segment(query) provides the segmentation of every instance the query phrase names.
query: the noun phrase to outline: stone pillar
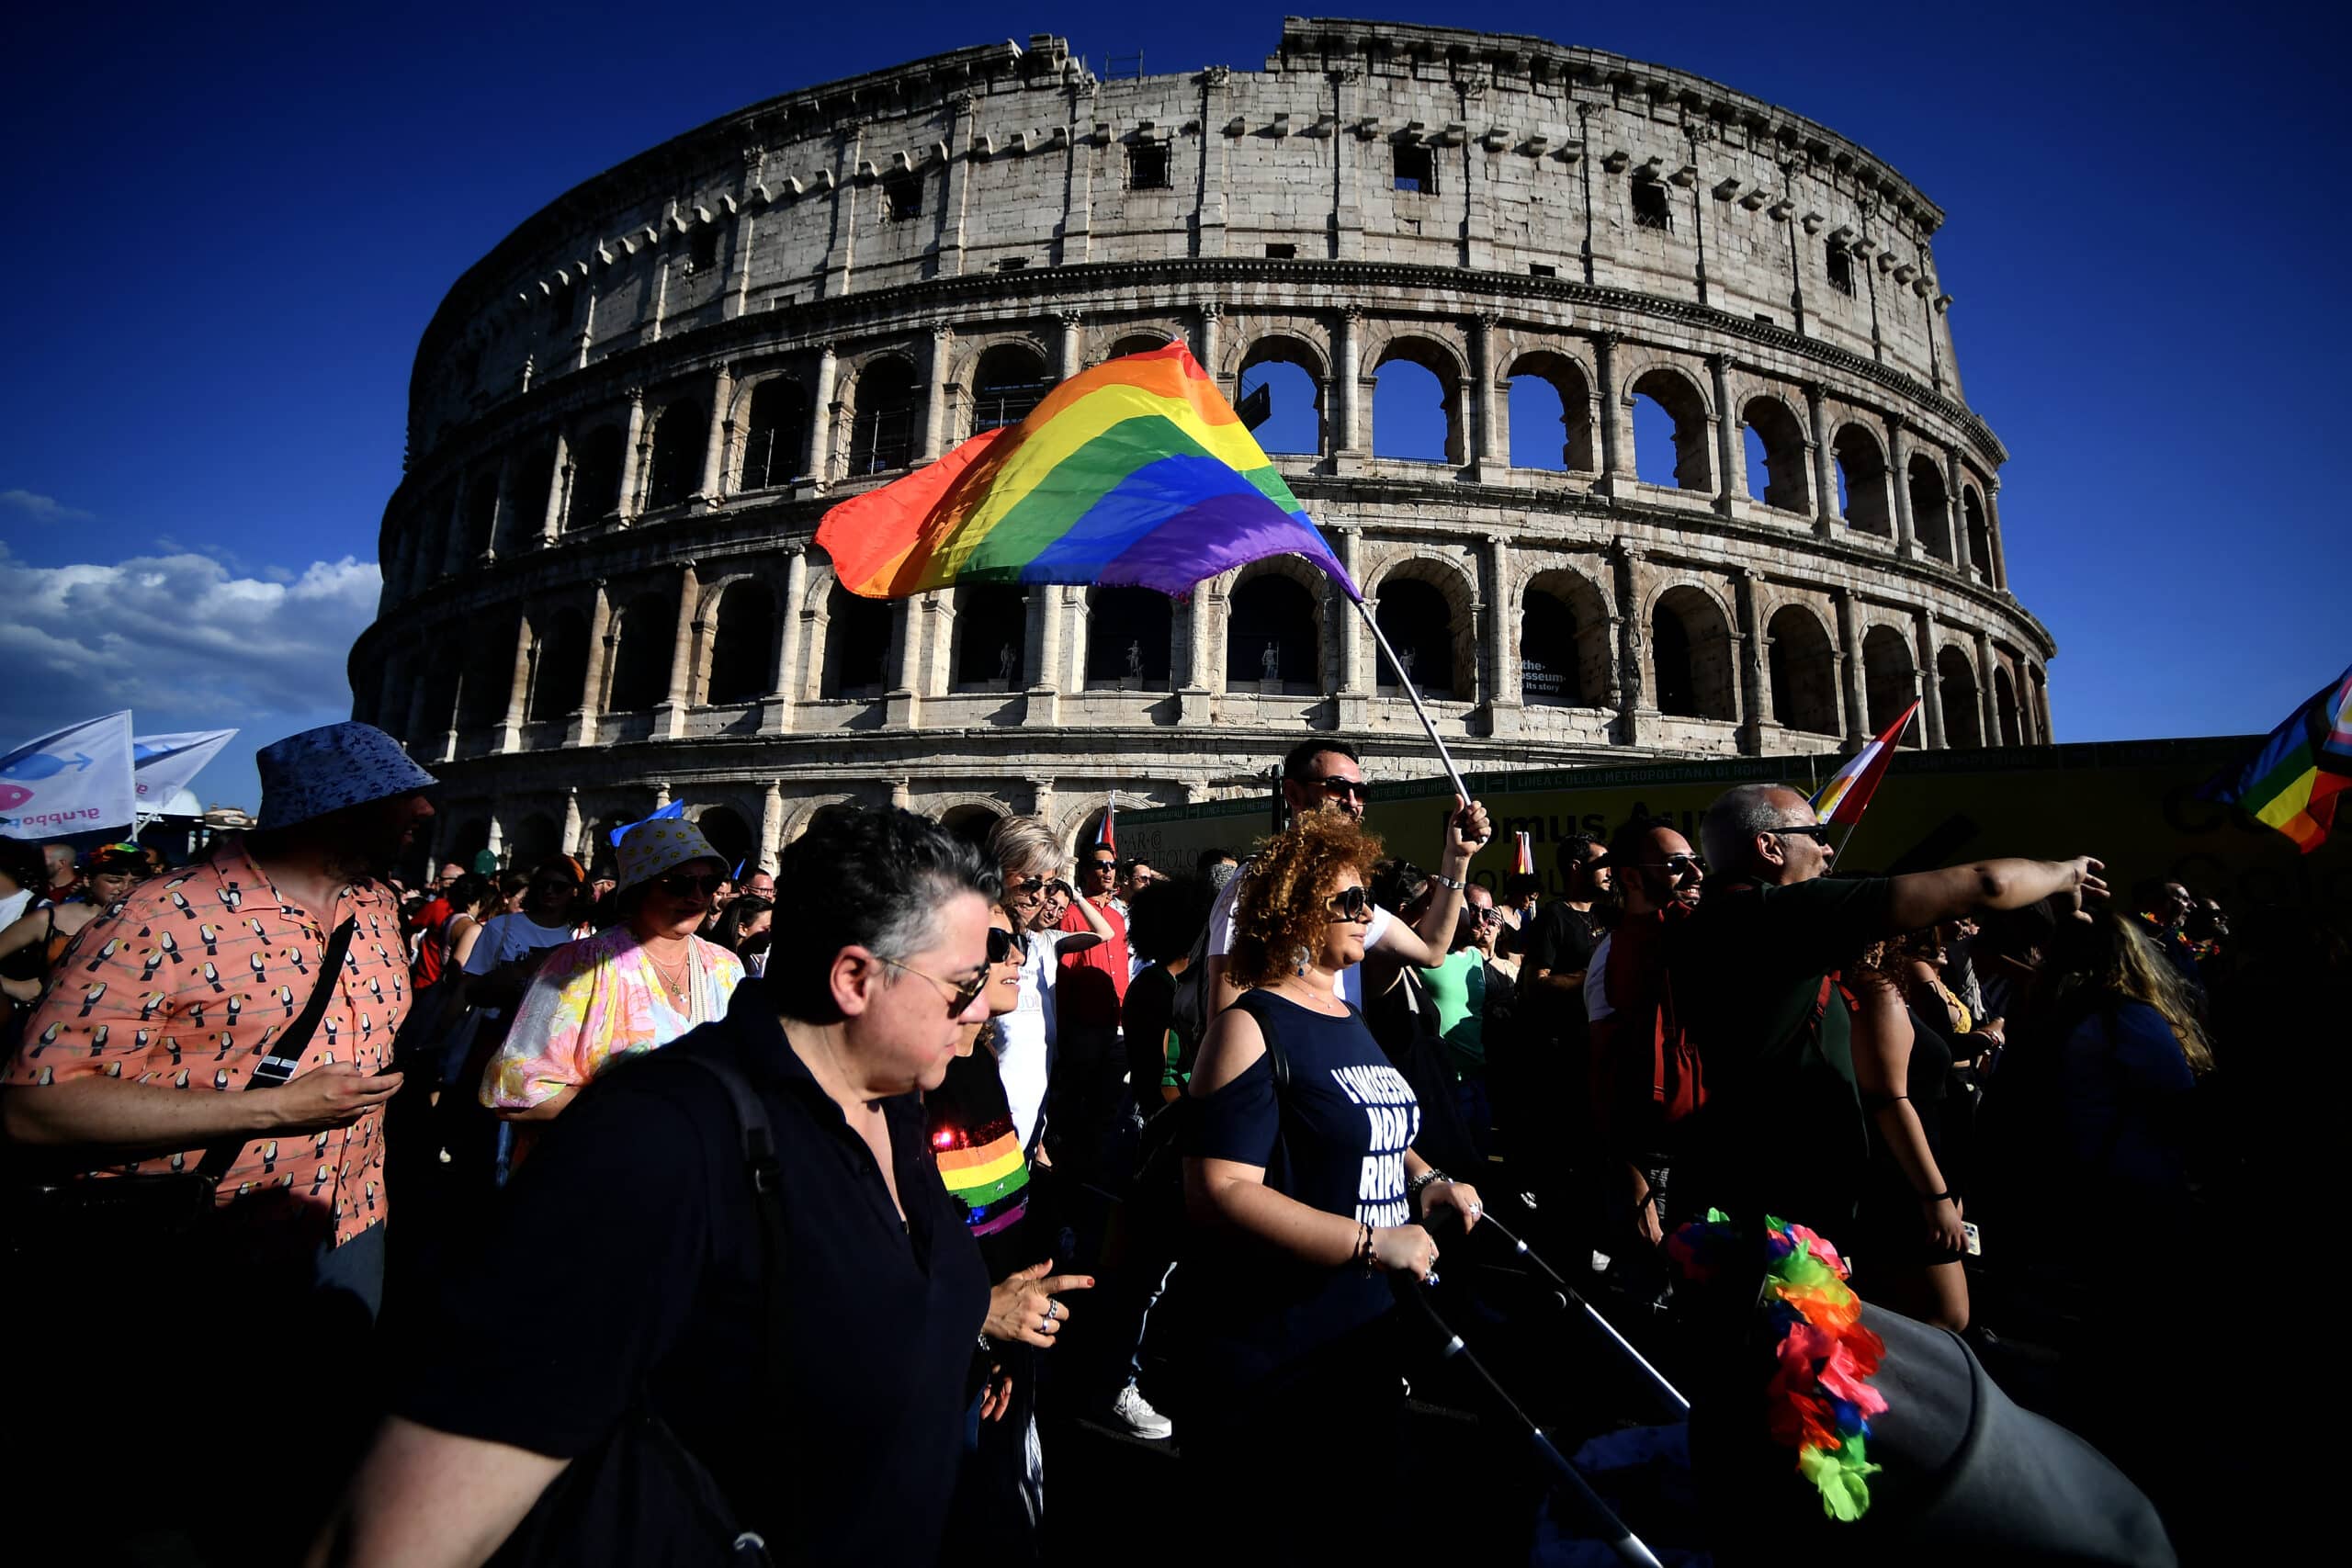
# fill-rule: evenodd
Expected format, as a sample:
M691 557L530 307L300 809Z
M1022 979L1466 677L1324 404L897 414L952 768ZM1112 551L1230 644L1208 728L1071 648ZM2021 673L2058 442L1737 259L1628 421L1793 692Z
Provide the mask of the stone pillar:
M1916 613L1915 623L1926 743L1928 749L1943 750L1948 746L1936 659L1938 637L1937 622L1932 609L1922 605Z
M1594 490L1609 499L1631 494L1635 477L1622 467L1631 445L1623 427L1626 412L1617 387L1616 349L1621 338L1614 333L1603 333L1595 338L1597 379L1600 404L1600 436L1601 447L1601 475Z
M1083 367L1083 334L1082 317L1079 311L1066 311L1059 315L1057 373L1058 379L1066 380L1079 374Z
M1184 679L1179 688L1179 720L1182 725L1207 724L1211 719L1215 694L1220 687L1210 636L1213 599L1222 598L1212 580L1196 584L1184 607L1186 658Z
M2005 592L2008 590L2002 527L1997 499L2000 486L1997 475L1987 479L1984 489L1984 502L1987 513L1988 543L1991 553L1991 572L1993 588Z
M1916 526L1907 479L1907 469L1910 452L1908 433L1898 417L1889 421L1890 481L1892 485L1896 527L1896 555L1905 560L1915 558L1917 553Z
M1730 399L1727 355L1718 354L1707 355L1715 410L1714 431L1716 439L1718 483L1715 509L1720 514L1730 517L1738 500L1746 496L1745 448L1739 435L1740 423Z
M1334 644L1338 671L1339 728L1358 731L1369 721L1369 698L1374 685L1366 664L1367 640L1355 604L1334 586L1326 600L1326 623ZM1353 524L1329 525L1329 536L1334 555L1352 581L1359 582L1360 527ZM1232 635L1228 621L1227 638Z
M1767 679L1764 629L1757 599L1761 574L1752 568L1741 568L1734 574L1738 626L1738 668L1742 712L1741 749L1750 755L1763 755L1767 705Z
M1052 777L1033 775L1027 781L1032 787L1032 797L1029 814L1046 820L1049 825L1055 800L1055 788Z
M1513 571L1512 546L1508 535L1487 535L1485 563L1485 641L1489 651L1485 680L1490 736L1516 734L1522 705L1516 620L1511 582Z
M1641 716L1645 706L1645 689L1642 671L1644 639L1638 586L1638 569L1645 554L1622 536L1615 541L1612 555L1620 639L1618 680L1621 744L1631 746L1642 744Z
M1224 306L1216 301L1207 301L1198 307L1198 322L1195 332L1195 357L1215 382L1218 374L1216 367L1220 350L1221 323L1224 312Z
M1996 693L1995 671L1997 666L1988 630L1981 627L1974 633L1977 670L1977 687L1980 709L1980 731L1986 748L2002 745Z
M632 519L638 513L638 481L646 466L640 446L645 440L645 394L643 387L631 387L626 391L629 408L623 446L623 463L617 507L623 521Z
M1822 386L1809 382L1804 387L1808 407L1809 426L1812 434L1815 497L1815 534L1822 538L1833 537L1839 518L1833 444L1828 425L1828 412Z
M820 488L831 479L831 460L841 405L836 397L838 378L838 355L833 344L824 344L819 355L810 408L808 440L802 471Z
M780 782L771 781L764 790L757 856L753 869L773 873L779 867L785 816L784 795Z
M580 855L584 863L593 857L581 854L583 823L576 787L568 786L565 792L563 813L559 843L561 852L567 855Z
M723 364L717 367L712 392L709 426L700 482L692 499L718 503L722 498L727 456L733 427L731 413L733 384L730 366Z
M688 561L682 568L674 626L673 660L666 699L656 707L652 733L655 738L680 739L684 736L686 712L691 701L696 651L707 628L699 613L699 586L695 564Z
M495 742L497 752L507 753L520 750L533 667L533 638L530 622L526 615L518 617L516 642L508 703Z
M1960 452L1956 447L1946 454L1947 475L1948 528L1952 546L1952 559L1956 572L1963 579L1970 577L1972 561L1971 547L1967 534L1963 488L1964 469Z
M767 733L787 732L794 728L798 702L806 688L799 670L803 646L802 604L806 595L807 542L795 540L786 544L786 571L784 601L778 607L777 648L770 694L763 705L761 730Z
M1329 400L1330 418L1329 454L1336 472L1341 458L1360 456L1359 382L1361 356L1360 335L1363 312L1359 307L1348 306L1340 310L1335 331L1335 362Z
M1476 408L1477 440L1472 455L1481 479L1492 481L1510 466L1504 399L1498 379L1494 337L1498 316L1482 311L1474 321L1474 384L1476 390Z
M933 322L930 328L928 358L925 368L925 405L918 463L934 461L945 448L949 421L948 362L951 356L955 329L945 322Z
M1834 590L1839 638L1839 655L1846 711L1846 733L1849 746L1858 747L1871 739L1864 685L1860 638L1857 615L1851 590L1841 587Z
M1026 727L1052 727L1059 723L1058 703L1061 693L1066 626L1069 611L1066 588L1057 584L1035 584L1030 589L1027 605L1030 624L1027 640L1035 656L1030 671L1022 723Z
M504 846L503 826L497 802L493 800L489 817L486 850L503 867L503 853Z
M566 430L560 425L556 429L548 491L545 498L540 527L540 538L544 544L552 544L559 538L562 526L564 496L568 488L571 466Z
M493 504L490 526L483 541L480 558L483 564L492 564L498 557L501 534L512 532L514 513L509 489L512 477L513 463L508 454L503 452L497 460L493 491Z
M918 724L920 713L922 655L934 595L927 593L897 601L895 612L898 660L891 689L886 694L886 722L895 727L912 728Z
M584 672L580 708L575 710L567 728L565 745L574 747L593 745L596 740L598 716L601 713L615 651L615 639L611 627L611 604L606 581L601 578L594 580L588 634L587 667Z
M655 797L654 809L658 811L670 804L673 797L670 781L666 779L652 780L655 790Z

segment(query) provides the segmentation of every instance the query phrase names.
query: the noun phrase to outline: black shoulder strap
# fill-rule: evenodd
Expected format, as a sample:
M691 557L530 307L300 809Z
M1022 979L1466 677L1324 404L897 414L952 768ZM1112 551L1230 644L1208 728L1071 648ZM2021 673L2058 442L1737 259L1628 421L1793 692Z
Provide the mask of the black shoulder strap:
M251 1070L245 1090L280 1088L294 1076L301 1058L336 990L338 976L356 929L356 917L349 917L332 932L303 1012L269 1045L268 1054ZM250 1138L240 1134L231 1140L209 1147L197 1172L216 1181L224 1176Z
M786 1236L780 1196L781 1172L772 1124L759 1094L737 1068L697 1051L679 1054L677 1057L715 1077L729 1096L740 1134L747 1180L758 1214L762 1235L763 1359L766 1388L773 1395L786 1386L782 1324L785 1305Z

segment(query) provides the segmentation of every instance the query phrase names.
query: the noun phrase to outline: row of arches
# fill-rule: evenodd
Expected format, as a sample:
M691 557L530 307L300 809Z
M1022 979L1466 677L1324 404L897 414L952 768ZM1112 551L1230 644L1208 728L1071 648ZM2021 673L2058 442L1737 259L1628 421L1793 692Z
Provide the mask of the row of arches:
M1905 451L1886 414L1809 396L1759 374L1701 371L1672 355L1494 331L1482 354L1497 368L1493 399L1479 394L1470 351L1428 322L1366 326L1360 355L1348 325L1335 371L1329 337L1291 323L1253 336L1225 356L1221 374L1270 454L1325 460L1359 447L1372 457L1464 466L1474 462L1725 497L1736 478L1747 502L1889 539L1906 518L1918 550L1997 587L1998 527L1984 482L1955 451L1917 445ZM654 395L529 443L504 463L434 493L394 548L407 553L389 577L413 590L507 546L690 501L901 472L944 445L1025 418L1059 378L1045 346L1028 336L1001 334L937 348L940 407L933 408L933 369L914 352L884 346L849 362L805 355L718 378L718 418L708 390ZM1151 349L1174 339L1173 328L1131 332L1106 344L1099 358ZM1370 389L1368 432L1356 431L1357 377ZM1732 422L1731 440L1719 440L1718 420Z

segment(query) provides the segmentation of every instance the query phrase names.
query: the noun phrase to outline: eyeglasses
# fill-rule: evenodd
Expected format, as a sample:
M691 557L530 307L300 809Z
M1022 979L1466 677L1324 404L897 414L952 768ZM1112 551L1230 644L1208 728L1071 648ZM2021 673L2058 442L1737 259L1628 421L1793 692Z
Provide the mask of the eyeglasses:
M665 896L674 898L684 898L699 893L705 897L714 895L719 887L728 884L729 878L719 874L689 875L682 873L652 879L651 886Z
M1368 919L1373 902L1369 891L1360 885L1339 890L1327 897L1326 904L1342 921L1361 921Z
M1475 921L1480 925L1498 924L1502 918L1499 910L1490 907L1479 907L1470 911Z
M1670 853L1662 862L1635 863L1645 869L1666 869L1676 878L1695 874L1704 876L1707 868L1703 857L1696 854Z
M1363 780L1334 776L1322 776L1304 779L1299 781L1305 786L1319 790L1327 795L1335 798L1344 797L1355 800L1368 800L1368 786Z
M924 979L934 987L943 988L942 993L948 998L948 1016L952 1019L960 1017L980 995L989 978L985 969L978 976L964 982L951 982L931 975L898 961L876 955L881 963Z
M1006 962L1008 958L1015 954L1025 956L1029 944L1025 933L1001 928L990 927L988 933L987 962L992 965Z
M1090 861L1085 868L1090 872L1116 872L1117 864L1116 860L1106 860L1104 861Z
M1046 879L1041 876L1030 876L1012 883L1005 890L1009 897L1024 898L1041 894L1046 886Z
M1806 837L1819 843L1826 843L1830 830L1830 825L1817 823L1771 828L1765 830L1775 835Z

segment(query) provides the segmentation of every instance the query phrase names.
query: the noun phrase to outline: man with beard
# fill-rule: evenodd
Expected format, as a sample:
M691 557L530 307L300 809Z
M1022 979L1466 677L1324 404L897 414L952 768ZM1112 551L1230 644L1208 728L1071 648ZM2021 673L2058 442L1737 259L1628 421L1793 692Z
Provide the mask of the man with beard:
M299 1541L339 1480L337 1443L357 1441L368 1419L366 1335L381 1297L386 1225L382 1110L402 1080L389 1066L411 998L397 908L381 880L433 810L423 794L435 783L381 729L349 722L296 734L257 753L264 796L255 829L175 874L149 880L80 933L0 1083L0 1122L23 1169L50 1181L35 1193L11 1192L15 1241L39 1249L20 1269L16 1320L34 1336L0 1421L19 1454L49 1456L40 1516L70 1533L76 1560L105 1560L104 1543L156 1533L257 1562L277 1557L262 1543ZM302 1459L249 1484L225 1484L210 1464L186 1469L183 1484L128 1485L101 1459L132 1433L194 1430L213 1457L277 1452L298 1433ZM216 1179L209 1200L165 1213L132 1206L201 1188L202 1176Z

